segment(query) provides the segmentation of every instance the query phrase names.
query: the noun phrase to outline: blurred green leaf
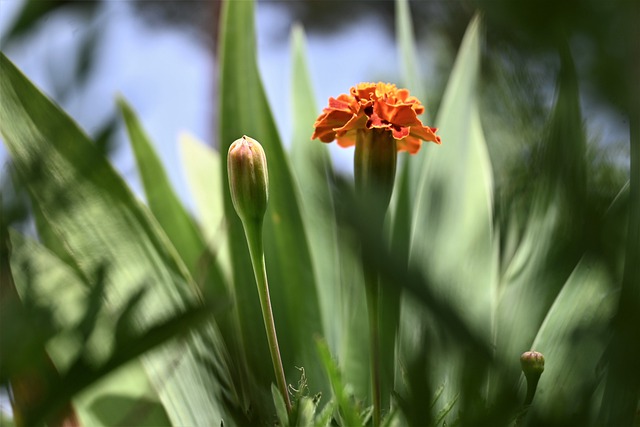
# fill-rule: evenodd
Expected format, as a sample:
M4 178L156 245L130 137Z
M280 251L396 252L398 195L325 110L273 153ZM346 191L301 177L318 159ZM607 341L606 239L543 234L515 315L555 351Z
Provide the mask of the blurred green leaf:
M218 299L228 299L228 289L216 260L209 250L201 234L196 225L173 190L164 168L151 143L134 112L124 99L119 99L118 104L125 121L129 137L141 176L150 209L172 242L191 274L198 282L207 286L206 290Z
M318 339L316 341L317 349L329 379L340 416L346 426L355 427L362 426L363 424L355 406L349 398L345 385L342 380L340 371L336 363L332 358L330 351L325 341Z
M271 393L274 403L276 410L276 414L278 419L279 425L284 426L289 426L289 418L287 413L287 409L282 395L275 384L271 383Z
M398 153L398 167L395 187L389 210L389 215L391 227L391 249L402 258L409 260L409 248L411 241L411 231L418 180L412 179L416 176L413 171L417 166L408 153ZM399 384L401 380L398 375L400 371L398 360L396 360L396 338L401 320L401 306L400 295L388 291L389 287L381 287L381 324L385 325L381 329L380 344L383 372L381 376L381 385L384 397L393 387L394 383ZM419 73L411 10L407 0L396 0L395 8L396 44L400 53L401 86L408 88L412 95L423 101L425 93ZM404 319L411 318L405 305Z
M333 414L336 408L335 400L332 399L325 405L320 413L315 417L314 427L326 427L330 426L332 419Z
M294 379L295 366L305 367L312 387L316 390L327 390L314 349L313 336L322 332L322 326L313 267L306 234L298 203L298 193L291 174L288 160L282 147L257 69L254 24L254 1L233 1L223 3L220 43L220 150L225 164L229 145L244 134L254 138L262 144L266 153L269 168L270 197L264 228L265 255L275 322L285 371L290 381ZM223 171L223 181L225 214L229 227L233 276L245 346L257 383L268 391L273 375L264 333L255 285L242 226L233 208L229 194L227 174Z
M614 333L608 347L607 361L608 367L599 421L607 425L624 424L631 422L640 422L640 415L637 410L640 399L640 367L635 356L640 350L637 326L640 322L640 265L637 261L640 257L640 118L640 90L635 85L635 101L631 107L630 146L630 164L629 205L626 240L624 272L621 282L621 290L616 313L611 323Z
M41 245L16 233L11 234L12 249L11 260L17 290L23 300L27 299L38 305L50 307L58 335L48 342L47 351L58 370L64 375L75 360L84 352L84 356L103 360L112 349L108 336L113 314L101 300L101 295L97 295L102 311L87 301L90 297L87 287L71 268ZM169 425L170 422L139 360L134 360L86 389L74 398L74 406L83 425L99 426L131 424L142 425ZM92 339L86 348L75 330L81 327L85 307L91 308L99 317L90 332L102 339ZM107 398L112 399L125 399L108 411L100 411L93 404ZM144 399L144 404L137 399Z
M539 425L547 420L562 420L565 425L586 425L589 419L593 393L602 375L600 364L607 339L606 328L613 313L616 294L611 279L603 265L585 256L579 263L558 295L543 322L531 348L542 353L545 358L545 370L541 377L534 400L533 416L540 419L529 425Z
M333 202L329 188L329 179L334 174L327 145L317 140L311 140L313 126L317 116L316 103L307 62L306 44L304 32L301 26L297 25L292 28L291 35L292 74L291 85L291 107L293 122L293 132L290 158L300 192L304 223L308 231L315 276L322 315L324 335L331 349L336 350L340 341L343 323L341 316L337 315L335 308L341 305L341 288L338 246L336 232L335 217L330 214Z
M479 71L481 28L480 18L476 16L470 23L464 38L448 83L437 119L442 145L426 144L412 160L419 171L419 186L415 209L411 258L418 265L423 265L430 278L438 285L443 295L456 301L457 305L462 308L467 319L486 332L490 331L492 289L494 285L493 268L495 262L492 247L492 172L476 103L476 82Z
M310 246L322 314L324 336L331 350L338 354L343 368L344 381L353 385L356 394L366 397L369 393L369 374L367 354L369 350L367 334L361 334L367 327L366 304L363 279L354 255L339 241L334 212L334 203L329 186L333 173L328 146L320 141L310 139L317 114L315 110L315 100L306 58L305 36L302 28L297 26L292 29L291 39L293 68L291 85L293 121L293 139L291 151L292 164L300 189L304 223L309 234Z
M398 48L401 58L400 64L402 79L402 86L407 88L413 95L420 99L425 95L417 60L418 57L415 40L412 16L408 0L395 0L395 16L396 38Z
M0 425L4 427L16 427L16 426L13 419L3 412L0 412Z
M545 317L585 250L584 240L585 232L584 216L586 175L585 170L585 145L576 75L573 63L568 52L562 52L562 67L558 81L557 98L544 140L538 154L539 170L535 184L531 186L532 204L526 215L525 231L509 264L505 266L500 285L497 317L496 348L507 357L513 372L519 372L517 360L519 354L529 349ZM505 234L513 230L500 230Z
M2 37L7 41L10 41L22 35L34 27L48 15L68 5L73 2L66 0L52 0L48 1L30 0L25 0L17 17L10 28Z
M179 146L183 167L187 178L188 186L195 203L198 221L204 235L204 239L210 250L214 255L225 279L230 278L230 261L228 251L228 233L224 215L222 177L223 171L219 152L209 147L203 142L188 133L182 133L179 137Z
M463 319L488 341L491 335L493 315L496 295L496 253L493 246L492 207L493 190L492 171L478 110L476 86L480 67L480 48L482 36L480 17L476 15L468 26L447 85L436 122L443 145L426 143L417 155L412 158L412 180L418 182L413 221L410 259L414 265L422 267L434 292L457 309ZM442 354L433 355L435 366L434 384L452 384L460 374L453 359ZM452 401L456 392L455 387L446 387L434 411L443 410L442 404ZM409 318L404 326L411 333L411 323L418 320ZM455 419L455 410L450 416Z
M4 100L0 109L0 131L12 157L17 171L30 192L33 206L42 213L39 230L46 246L64 260L72 259L80 277L89 277L101 265L106 265L110 274L105 296L112 308L122 307L141 285L147 283L153 290L145 294L136 313L137 328L141 332L189 305L194 305L199 298L196 287L172 245L152 217L136 199L102 154L71 119L33 86L3 54L0 58L0 97ZM188 345L167 345L144 357L143 363L172 423L195 425L218 424L222 416L216 395L219 391L218 380L204 367L197 363L195 352L205 346L204 340L218 335L213 326L207 326L202 333L191 335Z

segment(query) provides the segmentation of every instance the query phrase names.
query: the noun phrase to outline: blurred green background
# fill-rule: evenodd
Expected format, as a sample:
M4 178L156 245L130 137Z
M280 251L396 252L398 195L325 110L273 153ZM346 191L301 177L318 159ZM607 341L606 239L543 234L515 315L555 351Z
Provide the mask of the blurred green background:
M190 168L222 168L226 148L240 131L271 134L279 188L308 189L292 200L276 194L274 210L293 222L280 229L275 218L265 232L272 245L270 272L282 282L280 313L289 325L306 316L311 320L284 333L291 361L316 360L313 338L306 333L322 317L324 336L344 378L354 389L358 411L366 407L368 388L358 334L363 307L354 284L343 296L335 284L297 307L295 282L321 283L339 269L339 284L357 283L350 240L322 241L323 227L334 227L365 247L364 260L388 259L379 270L389 283L389 307L402 306L402 315L390 310L390 364L402 421L411 424L501 425L513 421L519 380L516 356L533 345L550 348L537 405L524 421L530 425L627 425L637 419L640 372L633 355L640 352L640 249L639 107L640 9L635 0L517 1L340 1L256 2L256 45L245 6L231 6L226 27L220 27L222 2L78 2L1 0L1 49L28 77L78 122L96 144L43 152L35 163L13 165L6 150L2 150L3 384L11 378L14 361L42 353L41 345L60 333L51 324L75 325L81 353L93 347L94 366L67 360L70 394L160 343L206 321L206 313L213 312L217 322L200 335L190 336L189 358L209 373L201 387L216 392L191 404L212 405L216 414L239 423L257 420L270 411L269 375L257 351L244 359L233 332L239 327L246 342L261 337L240 308L240 327L226 313L243 294L249 298L256 289L243 287L244 243L210 242L218 227L237 237L237 218L229 216L228 203L202 215L202 194L179 161L179 132L186 129L222 153L212 164L192 147ZM367 227L365 211L353 201L341 174L350 174L352 151L329 147L338 175L321 182L305 164L313 159L326 167L326 153L305 152L313 118L327 101L359 81L395 81L420 97L427 106L426 121L442 128L444 154L430 147L400 168L390 223L391 251ZM125 399L118 392L89 401L94 420L113 425L108 408L143 407L149 424L200 419L179 404L170 405L161 385L175 348L137 368L136 392ZM107 192L107 198L80 179L77 194L37 193L59 156L79 168L76 176ZM14 145L23 119L46 104L16 78L5 78L34 97L23 102L26 116L16 113L19 98L3 98L4 138ZM206 305L181 287L164 286L168 299L178 301L175 318L130 315L150 305L155 283L199 284ZM87 198L102 206L123 203L113 223L73 222L64 209ZM64 281L81 281L87 288L64 301L80 301L74 315L41 302ZM343 418L350 419L336 389L336 375L323 381L321 365L306 366L311 390L334 396ZM105 301L118 321L109 355L92 332L101 328L97 314ZM144 236L143 244L106 245L115 264L105 266L93 243L94 234L108 243L108 234ZM145 198L152 214L137 205L104 162L105 153L137 195ZM243 67L254 50L274 120L273 128L251 65ZM309 219L326 196L336 203L328 224ZM22 305L14 304L9 282L44 284L20 294ZM44 127L43 134L85 139L65 125ZM66 249L66 233L82 233L83 227L98 227ZM340 264L318 253L327 246L344 252ZM348 310L329 322L333 296ZM113 296L110 281L140 285ZM40 237L52 254L9 229ZM306 45L290 33L295 21L306 31ZM128 270L136 254L146 256L145 268ZM239 107L232 97L245 89L251 99ZM226 192L224 173L210 186ZM8 258L15 265L26 266L9 278ZM297 263L284 258L293 247L299 249ZM198 269L209 258L223 266ZM40 360L34 364L48 372L50 362ZM7 347L25 352L7 358ZM227 218L223 225L205 217ZM300 54L309 73L299 69ZM57 365L65 357L52 351ZM85 248L89 259L75 258ZM472 24L478 12L483 26ZM127 347L138 338L141 347Z

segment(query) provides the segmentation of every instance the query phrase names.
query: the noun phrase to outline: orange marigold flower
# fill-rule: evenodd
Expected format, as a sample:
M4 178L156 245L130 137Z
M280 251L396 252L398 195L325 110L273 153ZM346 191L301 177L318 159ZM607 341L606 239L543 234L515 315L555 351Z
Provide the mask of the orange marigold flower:
M414 155L420 149L422 140L441 144L440 137L434 133L438 130L424 125L417 116L424 112L424 107L416 97L410 96L408 89L398 89L394 84L378 82L380 83L361 83L350 89L350 94L341 94L336 98L330 97L329 105L318 118L314 124L315 130L311 138L328 143L334 140L342 147L355 146L358 129L384 129L390 131L397 142L397 151L406 151Z

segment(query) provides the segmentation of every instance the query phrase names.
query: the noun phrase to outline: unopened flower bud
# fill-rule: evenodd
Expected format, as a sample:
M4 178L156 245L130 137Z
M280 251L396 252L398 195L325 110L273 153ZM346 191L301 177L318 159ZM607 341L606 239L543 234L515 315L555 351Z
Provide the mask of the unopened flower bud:
M230 190L232 201L235 209L242 221L262 221L267 208L268 196L268 172L265 152L260 144L255 140L247 136L243 137L233 142L229 148L227 161Z
M526 377L535 376L540 376L544 370L544 357L541 353L534 351L528 351L523 353L520 358L522 370Z
M544 370L544 357L541 353L534 351L527 351L521 355L520 359L522 370L525 376L527 383L527 395L525 399L525 405L531 404L536 391L538 382L542 373Z

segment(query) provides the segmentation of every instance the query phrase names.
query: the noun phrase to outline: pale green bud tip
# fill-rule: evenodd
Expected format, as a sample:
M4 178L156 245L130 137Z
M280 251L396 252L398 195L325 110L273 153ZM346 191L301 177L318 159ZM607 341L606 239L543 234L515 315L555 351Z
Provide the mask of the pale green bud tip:
M250 221L262 220L267 209L268 195L268 172L265 152L260 144L255 140L247 136L243 137L233 142L229 148L227 161L230 190L232 201L236 212L243 221L252 220Z
M534 351L527 351L521 355L520 359L522 370L526 377L533 376L540 376L544 370L544 357L541 353Z

